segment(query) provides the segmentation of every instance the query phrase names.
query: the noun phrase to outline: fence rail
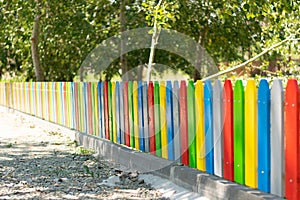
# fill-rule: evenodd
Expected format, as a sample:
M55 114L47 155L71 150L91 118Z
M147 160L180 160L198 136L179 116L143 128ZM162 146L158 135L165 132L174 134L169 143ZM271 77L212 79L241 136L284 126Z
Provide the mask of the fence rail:
M285 92L280 80L274 80L271 90L267 81L262 79L257 87L254 80L249 80L245 86L241 80L236 81L234 87L229 79L222 84L218 79L213 84L209 81L186 82L182 81L151 82L148 84L144 82L42 82L0 83L0 104L85 133L90 134L141 150L166 159L177 161L189 166L241 184L290 199L300 199L300 149L299 145L300 125L300 94L297 80L289 79Z

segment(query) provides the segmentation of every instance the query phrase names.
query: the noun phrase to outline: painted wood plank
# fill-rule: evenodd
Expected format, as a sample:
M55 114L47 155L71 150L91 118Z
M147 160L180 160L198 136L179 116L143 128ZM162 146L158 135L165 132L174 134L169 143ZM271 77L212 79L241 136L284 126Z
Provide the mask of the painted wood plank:
M130 125L129 118L130 120L129 111L129 99L128 90L129 92L128 82L124 82L124 126L125 142L126 146L130 146Z
M124 82L120 82L119 91L119 97L120 101L119 99L120 105L120 136L121 144L125 144L125 122L124 115L125 117L124 112L125 108L124 107Z
M117 119L116 117L117 125L117 142L120 144L122 144L121 139L121 113L120 104L121 106L120 98L121 94L120 96L120 83L118 82L116 82L116 115Z
M78 99L78 82L75 82L74 85L74 107L75 115L74 119L75 127L76 130L79 130L79 111L78 107L79 109L78 104L79 104Z
M270 107L271 111L271 117L270 115L271 120L270 139L271 147L270 145L271 152L270 161L271 167L270 165L271 171L270 175L271 183L271 187L270 189L271 193L283 197L284 195L284 123L284 106L283 108L284 99L283 88L281 80L275 79L272 86L271 93L271 103Z
M181 160L184 165L189 165L189 160L188 141L188 123L187 118L188 120L187 111L187 88L186 83L185 81L181 81L180 84L180 124L181 142Z
M245 184L245 131L244 120L245 108L244 103L245 99L244 94L244 89L243 84L241 80L237 80L234 87L234 181L240 184Z
M168 158L170 160L175 160L174 153L174 131L173 120L174 122L173 115L173 96L172 83L171 81L167 81L166 88L166 107L167 125L167 136Z
M161 145L161 131L160 114L160 94L159 83L156 81L155 80L154 87L154 105L155 123L155 133L156 155L160 157L162 156Z
M245 147L245 184L250 187L255 188L257 188L257 91L256 87L255 82L254 80L248 80L245 92Z
M224 143L224 164L223 162L224 170L224 178L225 178L231 181L234 181L234 137L233 130L234 132L233 117L233 93L232 84L230 80L226 80L225 79L223 96L224 102L223 101L224 107L224 135L223 139Z
M198 80L197 81L195 85L195 109L197 114L196 115L196 141L197 161L197 169L204 171L206 170L205 155L205 134L204 115L204 89L202 81Z
M99 118L99 136L100 138L104 138L105 132L104 125L103 120L104 122L104 118L103 101L103 82L98 82L98 102Z
M121 144L125 144L125 117L124 108L125 110L124 105L124 82L122 82L124 81L120 82L120 88L119 86L120 94L120 128L121 140Z
M161 131L161 146L162 156L163 158L168 159L168 145L167 140L168 142L167 133L167 128L166 103L166 86L164 81L161 81L160 84L160 113Z
M300 151L299 144L299 131L300 133L299 124L299 92L297 80L293 79L289 79L287 84L285 98L285 175L286 173L285 181L285 185L286 193L285 197L290 200L300 199L300 182L299 184L300 176L300 169L299 171L300 166L299 155L300 157L299 149Z
M204 86L204 112L205 132L205 142L206 162L206 172L212 174L214 174L214 143L213 138L214 140L213 131L213 110L212 106L213 100L212 96L213 94L212 85L210 80L206 80Z
M181 138L180 129L180 124L179 101L179 85L178 81L174 81L173 83L172 98L172 103L173 109L172 107L173 115L173 133L174 141L173 139L174 149L174 160L178 162L181 162L181 145L180 136Z
M89 82L87 84L87 119L88 133L92 135L94 134L93 131L93 105L92 96L93 98L92 89L92 84L93 83Z
M153 82L150 81L148 85L148 111L149 129L149 150L151 154L156 155L156 148L155 131L155 116L154 93L154 87Z
M144 138L144 142L145 152L149 152L150 151L149 140L150 139L149 134L149 129L148 112L148 87L147 82L143 82L142 87L143 105L143 119L144 125L143 123Z
M270 192L270 91L268 82L264 79L261 79L260 82L257 96L258 118L258 189L268 193Z
M213 122L214 142L214 174L220 177L223 177L223 126L223 91L222 86L220 80L216 80L214 81L213 92L213 114L214 118Z
M197 165L196 160L196 141L195 134L196 130L195 125L195 92L194 83L191 79L189 82L188 80L187 93L187 101L188 121L188 144L189 148L188 153L189 151L189 166L193 168L196 168Z
M117 139L117 143L121 144L121 119L120 114L121 116L120 107L120 83L118 82L117 81L115 85L116 101L116 129Z
M71 128L74 129L75 129L75 86L74 88L75 83L73 82L71 82L71 92L70 90L71 97L72 101L71 99L71 103L72 119Z
M104 113L105 129L105 138L109 140L110 140L110 135L109 118L109 114L108 97L108 82L105 81L104 84L104 89L103 87L104 95L103 93L104 99Z
M134 128L134 116L133 99L133 82L129 81L131 82L128 82L128 96L129 112L129 119L130 135L130 147L135 147Z
M108 82L108 109L109 107L108 111L109 117L108 115L109 119L109 135L110 141L113 141L114 140L113 135L114 137L114 131L113 114L113 110L112 106L113 108L112 101L112 82Z
M138 81L138 118L139 126L138 124L139 130L139 146L141 151L145 152L145 145L144 138L145 140L144 131L144 122L143 105L143 85L142 81Z
M133 84L133 110L134 118L133 116L134 122L134 147L139 150L140 150L139 137L139 122L138 105L138 85L137 81L134 81Z
M112 140L115 144L117 141L117 132L116 117L117 113L116 115L116 86L115 82L111 82L111 108L112 116L111 114L112 118L112 138L113 138Z
M88 134L89 132L88 120L89 116L88 109L88 90L87 86L88 84L89 83L85 82L83 84L83 114L84 112L83 117L83 132Z

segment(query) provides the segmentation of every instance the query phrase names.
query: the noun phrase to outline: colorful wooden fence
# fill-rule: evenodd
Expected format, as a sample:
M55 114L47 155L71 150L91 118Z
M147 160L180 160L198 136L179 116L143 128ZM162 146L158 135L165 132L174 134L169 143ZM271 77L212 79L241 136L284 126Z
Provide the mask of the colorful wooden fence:
M267 80L261 80L257 86L253 79L244 84L240 79L233 85L230 80L226 80L223 84L218 80L213 83L209 81L203 82L184 81L150 82L102 82L96 83L74 82L54 82L6 83L0 83L0 104L82 132L96 136L171 160L179 162L220 177L289 199L300 199L300 147L299 143L300 129L300 95L298 82L292 78L288 83L285 92L280 80L274 80L271 89Z

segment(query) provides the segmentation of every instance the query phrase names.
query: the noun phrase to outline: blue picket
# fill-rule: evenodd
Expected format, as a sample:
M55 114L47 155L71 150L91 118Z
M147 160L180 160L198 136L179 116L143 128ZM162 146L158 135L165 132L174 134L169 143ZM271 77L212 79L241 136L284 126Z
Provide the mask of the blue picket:
M120 82L119 89L120 108L120 115L119 113L120 121L120 128L121 140L121 144L125 144L125 129L124 112L124 82Z
M259 189L265 192L270 192L270 91L269 86L267 80L263 79L260 82L258 90L258 108L257 106L258 112L258 189Z
M211 173L209 174L214 174L214 154L213 127L213 123L212 125L213 119L213 110L212 105L213 103L212 98L213 92L212 85L210 80L206 80L208 81L205 81L204 90L204 111L205 131L205 149L206 155L205 159L206 163L206 172Z
M84 106L83 105L84 109L84 132L88 134L89 133L88 124L89 117L88 110L88 100L87 95L88 97L87 84L88 86L87 82L84 82L83 89L83 94L84 104L83 102Z
M140 150L144 152L145 151L144 138L144 123L143 106L143 89L142 85L143 85L142 81L138 81L138 109L139 117L138 115L139 125L139 144Z
M119 86L119 82L116 82L115 86L116 102L116 122L117 130L116 128L117 134L117 141L120 145L121 143L121 135L120 120L120 95Z
M174 138L173 113L173 106L172 99L173 95L172 90L172 83L171 81L167 81L166 88L166 106L167 124L167 129L168 147L168 159L173 161L174 159L175 161L174 154Z

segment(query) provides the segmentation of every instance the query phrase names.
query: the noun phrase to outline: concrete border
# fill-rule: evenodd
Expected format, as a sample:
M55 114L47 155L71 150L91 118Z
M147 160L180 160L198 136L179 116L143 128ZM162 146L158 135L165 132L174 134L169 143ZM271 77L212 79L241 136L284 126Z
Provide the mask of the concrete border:
M166 178L178 185L212 199L239 199L244 200L249 199L253 200L272 199L283 199L283 198L241 185L223 179L185 166L181 166L173 162L154 156L150 154L137 151L122 145L116 144L104 139L101 139L94 136L78 132L75 133L75 138L79 144L87 148L93 149L100 156L117 163L125 167L142 172L150 172L161 177Z

